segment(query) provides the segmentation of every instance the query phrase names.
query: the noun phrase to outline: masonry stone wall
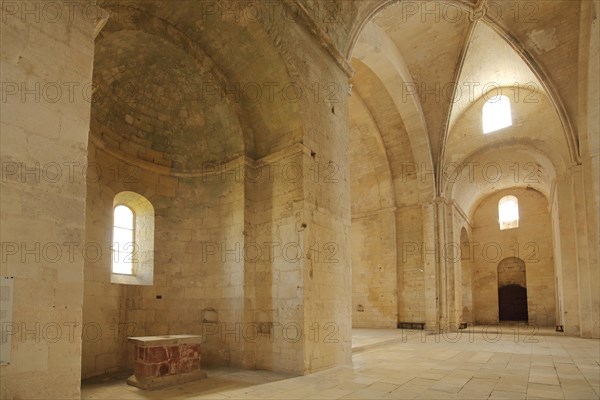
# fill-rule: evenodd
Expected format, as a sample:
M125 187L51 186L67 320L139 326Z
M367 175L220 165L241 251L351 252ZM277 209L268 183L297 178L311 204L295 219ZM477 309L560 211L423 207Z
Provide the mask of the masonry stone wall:
M353 300L353 328L395 328L397 324L397 314L398 310L397 301L397 273L394 213L390 210L386 211L369 213L361 217L353 218L351 229Z
M348 246L349 206L347 138L340 134L347 130L346 94L342 91L329 105L324 97L305 99L301 122L306 126L303 142L287 146L277 143L278 149L258 160L238 158L216 173L185 172L173 164L151 163L144 157L131 161L134 170L139 170L140 181L128 182L102 180L90 185L89 192L102 192L101 200L89 199L90 214L100 213L97 220L91 219L90 235L102 236L106 245L110 236L112 197L124 189L141 194L153 204L156 213L154 284L150 286L129 286L118 288L108 282L110 262L103 259L103 265L88 266L91 291L86 297L86 310L98 308L94 317L106 325L124 323L119 342L135 328L135 335L190 333L204 333L208 340L203 346L203 363L270 369L304 373L349 361L350 352L350 306L342 300L351 295ZM87 377L131 366L130 347L127 343L88 343L83 362ZM315 64L298 78L302 86L334 84L343 89L346 76L333 61L323 56L323 48L310 43L302 57L314 58ZM118 164L117 159L131 160L131 153L104 141L115 127L105 127L104 109L99 107L92 134L99 147L90 150L101 164ZM291 41L304 42L306 31L300 25L285 30ZM256 173L263 167L263 179L236 177L236 171ZM305 63L292 57L286 61L290 69L297 69ZM102 288L109 288L110 304L99 298ZM276 20L269 29L274 36L282 29ZM264 177L265 164L272 175ZM211 321L205 321L204 315L211 315ZM218 129L213 123L206 129Z
M422 212L421 206L417 205L412 207L403 207L396 211L396 230L397 234L396 241L398 269L398 322L425 322L426 318L425 291L425 261L432 258L431 254L426 254L424 246Z
M80 10L93 2L78 2L70 19L66 7L61 9L63 17L43 18L39 7L27 14L21 12L26 2L2 3L0 54L2 88L0 156L2 171L0 218L2 249L1 276L14 276L14 289L12 321L15 325L9 365L0 365L1 398L20 399L80 398L80 371L84 258L82 248L84 244L87 148L87 139L90 117L90 104L86 89L91 87L95 20L84 19Z
M98 243L103 250L103 258L86 260L86 286L84 306L84 323L100 326L102 337L98 340L84 337L83 374L89 376L107 373L132 366L131 345L126 342L126 336L209 333L203 348L203 363L241 365L240 341L234 334L226 338L224 330L235 332L243 316L244 272L244 230L242 164L232 164L228 173L225 169L207 176L178 178L158 175L112 156L90 144L90 159L105 170L118 167L122 175L107 174L94 182L88 182L88 219L87 242ZM113 199L116 194L123 191L133 191L146 197L155 208L154 285L148 286L114 284L110 282L111 263L110 250ZM208 312L216 311L216 321L213 316L206 320Z
M551 220L547 201L544 196L535 190L521 189L513 189L498 192L484 199L476 210L473 219L473 229L472 244L469 256L473 256L474 273L473 292L476 323L491 324L498 323L498 287L499 283L498 264L506 265L517 257L525 263L529 323L538 326L554 326L556 321L556 297L554 264L552 247ZM500 231L498 221L498 202L504 195L515 195L518 200L520 220L518 228Z
M376 116L375 108L385 114L380 135L382 151L363 154L364 159L394 155L386 170L360 175L351 170L351 157L360 153L349 135L348 108L352 67L346 58L359 30L379 2L335 2L334 25L324 18L319 2L301 1L294 22L279 16L235 23L218 15L202 15L203 7L175 8L168 2L132 2L135 18L122 19L117 5L104 2L110 18L102 11L92 20L82 20L81 8L94 2L78 2L73 18L35 18L36 9L26 12L3 7L23 7L30 2L3 2L1 53L3 93L1 117L2 188L1 193L2 275L15 277L11 364L0 366L1 398L80 398L80 379L133 367L129 335L197 333L207 336L202 348L203 363L306 373L350 362L352 315L357 326L393 327L393 321L426 322L429 329L462 316L477 323L498 322L498 264L518 252L525 265L530 323L552 326L556 322L554 257L559 258L560 308L567 333L598 337L598 292L591 283L598 279L597 223L598 189L597 3L581 2L581 10L562 4L569 17L581 11L581 27L569 31L559 57L534 56L549 76L548 87L557 87L571 120L549 123L556 101L538 113L517 113L515 128L544 119L553 132L572 123L581 150L552 181L554 240L546 198L533 190L519 189L494 193L477 207L468 236L476 246L471 258L449 263L436 257L435 243L463 241L459 218L447 226L452 199L431 199L406 182L399 165L413 161L411 152L436 159L444 142L438 135L443 109L426 101L424 111L406 116L406 108L381 95L398 75L381 80L373 69L363 81L364 121ZM153 285L138 286L110 283L113 197L124 190L145 195L155 209ZM278 100L246 101L218 91L211 101L201 101L196 95L206 82L232 89L238 84L293 83L309 94L295 101L281 100L282 86L275 90ZM522 216L519 229L498 231L497 200L507 193L518 195ZM278 164L277 179L257 182L243 178L238 171L257 170L268 163ZM571 149L545 139L543 148L558 160ZM385 175L385 184L360 192L351 187ZM381 203L361 209L351 202L351 192ZM527 32L510 25L511 37L524 42ZM360 73L377 67L365 60L354 63ZM420 41L419 30L408 29L395 32L398 39L404 31ZM205 161L218 163L217 171L203 171ZM416 118L431 128L428 133L415 128ZM60 257L45 252L49 244L62 252ZM410 121L412 136L398 134ZM578 86L568 78L577 66ZM470 122L479 124L479 112L472 112ZM97 70L94 89L91 84L93 65ZM389 50L384 44L369 56ZM63 95L51 97L58 84ZM419 60L426 53L405 54ZM90 94L95 98L90 122ZM458 157L468 152L444 150ZM477 194L477 185L463 194ZM472 297L459 293L471 287ZM422 72L437 72L427 64ZM542 102L527 109L542 110ZM404 108L401 118L394 108Z

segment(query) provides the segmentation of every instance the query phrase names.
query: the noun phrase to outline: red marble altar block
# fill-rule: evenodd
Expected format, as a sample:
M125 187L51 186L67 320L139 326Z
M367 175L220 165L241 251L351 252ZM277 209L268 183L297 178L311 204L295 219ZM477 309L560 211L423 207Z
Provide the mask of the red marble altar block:
M135 344L135 350L134 375L127 380L128 384L145 389L157 388L186 382L206 377L205 373L200 370L200 343L203 337L194 335L167 335L165 336L131 337L127 339Z

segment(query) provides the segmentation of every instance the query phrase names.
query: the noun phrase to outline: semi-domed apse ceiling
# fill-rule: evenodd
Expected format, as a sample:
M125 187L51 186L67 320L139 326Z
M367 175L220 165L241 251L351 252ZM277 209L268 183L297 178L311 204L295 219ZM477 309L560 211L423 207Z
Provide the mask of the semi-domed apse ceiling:
M472 163L492 153L496 159L535 164L546 169L538 174L549 179L578 161L576 133L577 71L564 70L578 54L579 1L557 1L499 2L466 0L415 2L380 0L334 2L339 12L335 25L316 20L341 54L346 54L355 74L350 80L353 87L349 103L350 152L354 165L350 174L364 184L376 185L381 197L368 200L373 207L415 204L445 193L468 193L461 180L446 180L443 173L450 165ZM96 39L91 137L97 144L126 159L163 168L168 172L183 173L200 170L205 162L227 162L243 155L258 159L302 140L302 104L270 101L266 96L255 102L230 94L256 82L289 82L293 77L277 40L265 25L244 20L223 22L218 15L206 14L197 1L179 1L177 8L167 1L135 1L126 3L133 11L124 13L120 2L98 1L110 18ZM511 100L513 125L490 135L482 134L481 111L485 101L499 93ZM516 182L484 179L476 184L484 195ZM297 0L308 9L317 3ZM548 192L549 182L543 182L538 189ZM352 204L364 211L371 206ZM516 185L532 186L521 179Z
M259 158L297 142L301 135L299 104L292 102L275 102L271 97L280 98L283 85L274 86L273 96L257 94L255 90L265 90L263 82L290 82L291 78L282 57L260 23L229 23L213 13L207 14L200 1L177 1L177 7L167 1L133 1L126 4L112 1L98 1L109 18L96 39L91 137L97 144L124 159L167 173L198 173L206 163L225 163L243 155Z

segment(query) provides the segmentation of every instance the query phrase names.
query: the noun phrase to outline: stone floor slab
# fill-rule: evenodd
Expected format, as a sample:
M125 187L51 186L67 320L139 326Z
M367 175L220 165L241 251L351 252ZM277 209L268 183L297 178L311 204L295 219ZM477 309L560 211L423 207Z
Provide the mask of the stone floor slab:
M564 336L555 337L538 336L533 343L515 342L512 333L493 342L467 336L454 343L437 340L435 336L412 335L403 340L391 340L393 333L374 332L375 339L369 340L367 331L362 331L362 343L375 343L379 340L390 341L354 354L353 363L305 376L295 376L276 372L244 370L233 368L205 368L209 378L155 391L143 391L125 383L129 371L107 377L88 380L82 383L82 399L143 399L148 400L189 399L343 399L488 399L598 399L600 390L600 346L598 341Z

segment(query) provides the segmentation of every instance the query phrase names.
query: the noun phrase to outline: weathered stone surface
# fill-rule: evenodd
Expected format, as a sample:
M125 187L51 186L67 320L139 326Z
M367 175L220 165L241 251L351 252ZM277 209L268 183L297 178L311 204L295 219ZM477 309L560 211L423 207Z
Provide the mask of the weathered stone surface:
M77 2L71 14L65 2L2 2L1 41L2 274L16 277L11 364L0 366L1 398L79 398L79 379L130 369L152 376L150 386L181 378L171 372L196 369L194 346L177 350L171 345L149 352L136 352L126 337L190 333L207 336L202 346L202 363L305 374L351 361L351 326L392 328L399 322L424 324L427 330L455 330L460 322L497 323L498 260L490 263L483 256L467 257L471 242L496 243L504 254L514 255L513 244L535 243L539 263L524 261L532 324L564 325L566 334L599 338L598 241L599 176L598 1L475 2L311 1L257 2L261 15L250 19L253 4L236 0L215 2L134 0L126 3L103 0ZM154 209L154 248L141 250L152 263L152 278L130 282L110 279L114 196L133 191L147 199ZM511 99L513 125L488 136L481 133L481 110L488 96L498 90ZM499 195L516 192L523 201L522 226L512 231L498 231L496 206ZM55 5L63 8L57 19L47 12ZM62 328L58 341L50 335L56 324ZM57 245L64 253L58 260L51 257Z
M186 382L206 377L206 373L200 370L201 356L200 344L201 336L187 335L168 335L164 336L132 337L127 339L134 344L134 375L129 378L127 382L131 385L144 389L153 389Z

